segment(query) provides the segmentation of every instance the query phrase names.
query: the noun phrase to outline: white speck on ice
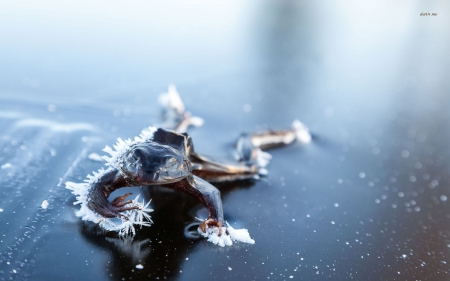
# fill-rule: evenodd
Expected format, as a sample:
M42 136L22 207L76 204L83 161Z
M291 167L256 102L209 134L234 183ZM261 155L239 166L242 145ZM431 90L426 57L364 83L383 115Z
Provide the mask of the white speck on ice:
M334 203L334 207L339 207L339 204L338 203Z
M305 216L309 218L311 216L308 214Z
M1 207L0 210L0 212L3 212L4 211Z
M342 182L344 181L340 178L336 181L340 184L344 183Z
M12 168L11 167L13 166L9 163L6 163L2 165L1 168L2 169Z
M399 192L398 195L400 197L404 197L404 193L403 192Z
M404 253L402 256L403 259L406 259L407 257L406 253L405 255Z
M49 205L49 204L47 200L44 200L41 205L42 210L43 209L47 209Z
M290 275L292 276L289 276L290 279L293 279L294 276Z
M380 200L379 199L375 199L375 203L379 204L380 202Z
M230 267L228 267L228 270L231 271L233 269Z
M51 156L56 156L57 153L55 149L50 149L50 152Z
M333 221L331 221L331 224L334 225L336 223Z
M137 264L136 267L138 269L142 269L145 267L141 264Z
M93 161L103 162L103 160L102 156L96 153L92 153L88 155L88 159L92 160Z
M440 200L445 202L446 200L447 202L447 196L445 195L441 195L440 198Z
M365 178L366 174L364 172L360 172L359 175L360 178Z

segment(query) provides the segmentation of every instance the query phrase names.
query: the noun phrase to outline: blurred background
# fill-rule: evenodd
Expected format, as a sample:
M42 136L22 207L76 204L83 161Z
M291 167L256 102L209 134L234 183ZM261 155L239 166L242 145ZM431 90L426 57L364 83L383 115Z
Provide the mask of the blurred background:
M450 5L444 1L346 1L342 2L281 0L277 1L19 1L0 2L0 280L96 279L101 280L155 279L184 280L287 280L447 280L450 269L450 180L449 140L450 66ZM225 249L183 236L184 227L206 212L195 203L180 195L154 194L144 189L132 189L154 200L154 226L140 231L134 240L121 240L80 221L74 216L73 197L64 187L64 181L80 181L104 164L88 156L113 143L117 137L134 137L145 127L159 122L160 110L156 100L169 84L175 84L189 111L205 119L205 126L190 132L199 152L230 158L234 142L241 132L273 128L287 128L295 118L309 126L314 141L305 147L299 144L273 151L268 177L260 181L221 186L226 219L233 225L248 228L256 245L238 245ZM44 199L51 203L47 209L40 206Z

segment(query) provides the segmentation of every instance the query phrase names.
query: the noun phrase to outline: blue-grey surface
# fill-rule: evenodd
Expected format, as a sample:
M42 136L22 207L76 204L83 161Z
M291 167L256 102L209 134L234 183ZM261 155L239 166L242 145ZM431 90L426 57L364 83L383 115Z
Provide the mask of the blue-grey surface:
M450 162L449 155L450 23L448 3L436 1L347 1L339 4L322 1L152 1L6 1L0 4L0 280L126 280L130 279L209 280L449 280L450 267ZM191 131L197 150L213 155L230 156L233 142L241 132L265 128L284 128L297 117L311 128L315 140L305 147L299 144L273 151L268 178L252 183L238 183L222 186L225 217L232 225L248 228L256 244L236 244L222 249L202 240L190 240L184 236L184 226L206 213L195 201L186 197L133 188L153 201L153 226L139 231L134 240L120 240L80 221L74 214L74 197L64 187L64 181L80 181L104 164L87 158L92 153L102 154L103 145L112 145L117 137L132 137L159 119L157 97L171 83L175 83L190 112L207 120L203 127ZM48 209L40 208L44 199L49 202Z

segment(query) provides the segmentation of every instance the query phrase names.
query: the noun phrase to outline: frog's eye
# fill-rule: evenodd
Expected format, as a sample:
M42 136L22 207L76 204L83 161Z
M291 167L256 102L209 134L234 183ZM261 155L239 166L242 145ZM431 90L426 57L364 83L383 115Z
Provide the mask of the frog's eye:
M128 160L130 163L134 162L138 162L142 157L142 151L138 150L140 149L135 149L137 150L130 151L128 155Z
M170 166L175 164L177 162L175 157L167 157L166 160L166 165L170 165Z

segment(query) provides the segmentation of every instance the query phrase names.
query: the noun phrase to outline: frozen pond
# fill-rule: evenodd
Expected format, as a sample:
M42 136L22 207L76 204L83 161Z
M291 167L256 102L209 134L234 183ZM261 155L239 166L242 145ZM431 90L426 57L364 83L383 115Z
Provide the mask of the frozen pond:
M449 5L439 2L423 2L351 1L339 4L284 1L210 2L205 1L160 3L87 1L62 3L23 1L7 1L0 4L0 202L0 280L229 280L447 280L450 269L450 121L449 68L450 32ZM179 194L163 193L148 187L118 190L123 194L130 191L152 201L154 226L138 230L135 239L120 239L113 233L107 233L75 216L74 196L63 186L66 181L81 182L91 172L103 166L99 158L105 145L113 145L117 137L133 138L145 127L158 122L160 112L156 100L170 83L175 83L189 111L205 119L204 126L190 131L197 151L229 158L235 141L242 132L268 128L286 128L297 118L309 126L314 140L308 145L298 144L270 151L273 156L266 179L220 185L225 218L232 226L248 228L255 245L238 243L224 248L184 236L185 226L207 213L196 200Z

